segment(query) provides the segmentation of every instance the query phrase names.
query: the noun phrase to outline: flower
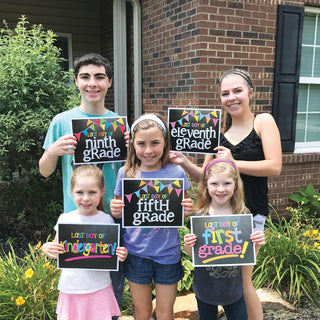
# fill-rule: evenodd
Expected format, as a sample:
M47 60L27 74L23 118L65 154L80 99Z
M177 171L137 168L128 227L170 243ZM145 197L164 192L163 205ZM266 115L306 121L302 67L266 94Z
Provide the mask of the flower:
M24 298L20 296L15 300L15 301L18 306L20 306L24 304L25 302Z
M33 277L35 273L32 268L29 268L25 273L25 277L28 278L29 278Z
M44 264L43 263L43 268L46 268L50 270L51 268L50 262L49 261L47 262Z

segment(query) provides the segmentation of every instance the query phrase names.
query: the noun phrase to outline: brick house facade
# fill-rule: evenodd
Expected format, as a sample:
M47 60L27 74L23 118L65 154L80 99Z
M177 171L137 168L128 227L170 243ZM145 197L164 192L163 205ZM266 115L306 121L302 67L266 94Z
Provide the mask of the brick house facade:
M302 6L320 6L320 0L294 0L290 1L276 0L240 0L236 1L208 0L142 0L142 34L143 88L143 107L145 112L159 112L166 116L168 107L187 107L216 108L220 107L217 80L223 72L231 68L240 67L247 69L252 77L255 91L252 106L254 113L265 112L272 113L273 86L276 44L277 20L277 5ZM292 205L287 197L292 193L296 193L299 186L305 186L311 181L318 191L320 187L320 152L297 154L290 152L283 152L283 168L280 176L269 178L269 197L270 203L281 215L285 215L287 206ZM202 158L193 160L201 164Z
M254 92L252 108L255 113L265 112L273 113L275 109L274 100L274 80L277 45L278 6L293 6L297 8L312 7L320 11L320 0L140 0L141 17L142 104L144 112L159 112L166 116L168 107L179 107L220 108L218 80L223 71L236 67L246 68L253 78ZM66 1L56 0L5 0L0 3L0 19L5 19L13 26L21 14L26 14L31 23L40 24L59 33L71 34L73 57L92 51L100 52L114 62L114 44L120 39L113 39L113 8L116 0L70 0ZM311 181L318 191L320 187L320 147L300 153L289 151L283 152L283 168L280 176L269 178L269 197L271 205L282 215L286 214L285 208L290 205L288 194L297 192L299 186L305 186ZM134 118L134 83L133 79L135 74L133 54L133 19L132 0L126 0L127 66L128 89L127 96L128 103L127 113L130 124ZM112 87L108 95L107 106L114 110L114 92ZM201 164L202 157L192 157L193 161ZM320 89L316 95L320 96Z

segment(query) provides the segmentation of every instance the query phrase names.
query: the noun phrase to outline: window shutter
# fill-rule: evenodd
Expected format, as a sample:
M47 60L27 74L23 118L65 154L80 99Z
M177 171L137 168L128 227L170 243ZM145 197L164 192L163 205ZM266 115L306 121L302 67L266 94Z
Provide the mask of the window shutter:
M278 5L278 15L276 41L276 47L274 75L273 98L272 114L279 128L281 137L282 149L285 153L294 151L296 124L298 96L298 92L300 68L301 50L303 22L304 8L301 7Z

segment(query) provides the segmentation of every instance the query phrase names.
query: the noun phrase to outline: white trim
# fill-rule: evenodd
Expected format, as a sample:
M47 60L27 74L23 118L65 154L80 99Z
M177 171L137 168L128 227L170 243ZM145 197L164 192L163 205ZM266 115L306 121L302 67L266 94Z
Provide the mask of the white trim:
M307 13L311 13L320 14L320 8L316 7L313 7L305 6L305 12Z
M296 141L295 146L294 154L303 153L319 153L320 151L320 142L301 142L297 143Z
M320 84L320 78L318 77L319 78L307 77L300 77L299 80L299 84Z
M114 57L114 76L113 80L114 86L114 95L115 111L119 114L124 116L127 115L127 61L126 30L126 0L113 0L113 35Z
M141 8L139 0L127 0L133 7L133 26L134 48L134 114L136 119L141 115L142 111L142 76L141 53Z

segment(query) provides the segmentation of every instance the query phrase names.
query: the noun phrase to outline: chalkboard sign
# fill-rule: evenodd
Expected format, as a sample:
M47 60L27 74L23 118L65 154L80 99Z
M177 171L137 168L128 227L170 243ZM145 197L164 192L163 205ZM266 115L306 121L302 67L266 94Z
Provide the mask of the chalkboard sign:
M126 161L127 150L125 143L124 133L127 127L127 117L107 118L96 118L74 119L71 120L72 124L72 131L77 140L76 149L74 155L74 165L83 164L101 163Z
M77 269L100 270L118 270L118 260L116 254L116 249L119 243L119 230L120 226L117 224L101 224L97 225L93 224L66 224L58 223L58 233L57 231L58 242L64 245L66 253L58 255L57 263L58 269L71 268Z
M241 265L251 265L256 263L254 246L250 239L250 235L253 229L252 214L235 214L233 215L209 216L192 216L190 221L191 223L191 232L197 235L197 241L192 251L193 260L193 264L195 267L218 266Z
M215 154L214 148L220 145L221 110L207 109L192 109L170 108L168 110L168 124L170 135L171 150L183 152L205 154Z
M123 227L132 227L136 228L143 227L183 227L183 209L181 202L184 196L184 179L131 179L125 178L122 183L123 191L123 201L125 205L123 211L123 217L122 221Z

